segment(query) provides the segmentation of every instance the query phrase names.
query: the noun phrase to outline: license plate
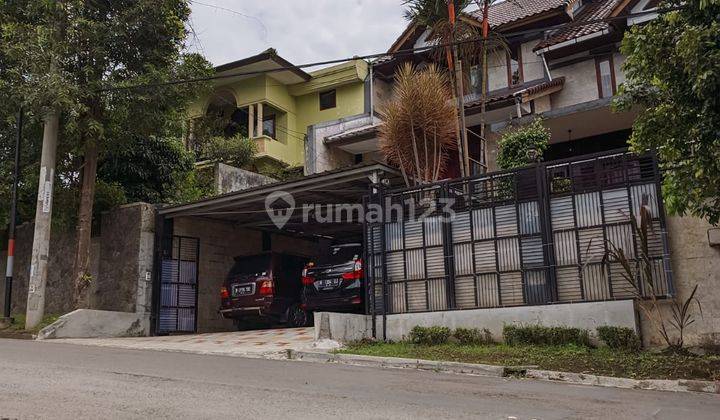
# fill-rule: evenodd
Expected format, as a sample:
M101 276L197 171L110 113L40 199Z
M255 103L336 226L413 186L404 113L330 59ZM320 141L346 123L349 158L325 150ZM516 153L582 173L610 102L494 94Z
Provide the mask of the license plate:
M324 289L335 288L340 285L340 280L336 278L337 279L325 279L319 280L315 283L316 285L319 289Z
M233 285L232 293L234 297L241 296L245 296L254 294L255 285L252 283L248 283L250 284L243 284Z

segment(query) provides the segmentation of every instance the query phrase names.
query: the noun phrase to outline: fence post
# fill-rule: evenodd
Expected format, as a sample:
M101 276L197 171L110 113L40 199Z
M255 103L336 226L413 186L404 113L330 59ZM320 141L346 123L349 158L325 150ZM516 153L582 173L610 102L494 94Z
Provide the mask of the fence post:
M456 305L455 298L455 276L454 253L452 230L452 221L449 215L442 213L442 232L443 248L446 284L446 298L448 309L455 309ZM451 198L449 192L448 184L446 183L441 186L441 196L446 202L442 204L448 204Z
M538 193L538 207L540 223L540 227L542 234L543 255L547 269L546 297L552 302L558 301L558 296L556 274L556 265L554 249L554 240L552 230L552 223L550 205L551 192L547 177L546 164L539 162L536 166L536 182Z

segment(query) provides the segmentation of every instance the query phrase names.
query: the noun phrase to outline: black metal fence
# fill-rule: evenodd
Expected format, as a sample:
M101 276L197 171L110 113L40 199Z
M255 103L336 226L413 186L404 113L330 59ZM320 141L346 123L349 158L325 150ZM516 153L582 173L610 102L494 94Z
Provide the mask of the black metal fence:
M383 219L367 224L365 231L369 308L373 314L385 314L619 299L633 297L633 287L622 274L620 263L605 257L610 243L623 249L630 259L635 259L640 244L631 222L642 205L648 206L653 221L648 244L653 266L653 283L656 294L664 296L673 293L658 167L654 154L638 156L623 151L543 163L531 167L409 188L385 191L379 184L366 199L366 205L382 208Z

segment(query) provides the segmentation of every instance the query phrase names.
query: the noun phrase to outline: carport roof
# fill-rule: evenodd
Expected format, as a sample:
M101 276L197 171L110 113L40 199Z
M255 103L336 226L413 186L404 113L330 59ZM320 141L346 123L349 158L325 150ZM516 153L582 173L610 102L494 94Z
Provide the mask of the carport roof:
M224 220L252 227L273 226L266 211L265 200L271 193L281 191L291 194L295 202L295 209L300 208L305 204L352 204L361 203L363 198L369 191L373 175L388 179L394 184L400 181L400 172L394 168L380 162L370 162L353 166L314 174L299 179L268 184L189 203L158 208L158 214L167 218L184 217L200 217ZM291 219L287 226L291 228L293 224L297 224L297 220ZM302 230L307 230L304 224Z

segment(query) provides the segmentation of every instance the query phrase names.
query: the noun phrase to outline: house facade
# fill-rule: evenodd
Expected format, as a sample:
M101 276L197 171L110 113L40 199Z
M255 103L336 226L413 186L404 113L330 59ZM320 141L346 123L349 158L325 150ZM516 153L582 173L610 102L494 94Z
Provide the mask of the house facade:
M614 113L610 110L610 101L624 80L622 65L625 59L619 51L619 45L626 30L653 17L655 2L648 0L631 1L613 0L521 0L496 3L491 6L489 14L491 29L506 40L507 46L489 52L486 107L486 139L480 139L482 73L478 62L463 63L466 83L465 109L472 174L496 170L497 143L503 130L539 116L543 118L552 135L551 144L544 157L546 161L625 147L636 114L632 112ZM434 61L427 51L410 54L396 54L402 51L430 46L429 30L411 23L387 51L389 55L376 61L373 67L373 112L331 124L325 123L316 139L315 155L308 153L307 158L323 163L315 168L316 172L333 168L349 160L348 155L360 153L369 158L375 157L378 149L377 126L382 123L382 104L391 97L394 74L403 63L412 62L417 65ZM480 10L462 16L465 21L480 28L482 19ZM459 168L449 168L448 177L459 176ZM557 30L557 25L570 25ZM346 160L338 159L344 152Z
M270 165L289 167L303 166L305 142L308 126L329 120L334 120L363 112L365 108L365 86L368 70L366 62L358 60L343 63L316 71L307 72L279 56L275 50L270 49L260 54L216 67L212 92L199 100L191 109L190 118L197 123L203 117L220 120L215 134L230 137L238 135L253 139L258 147L257 166ZM194 146L194 136L192 128L187 135L188 148Z

